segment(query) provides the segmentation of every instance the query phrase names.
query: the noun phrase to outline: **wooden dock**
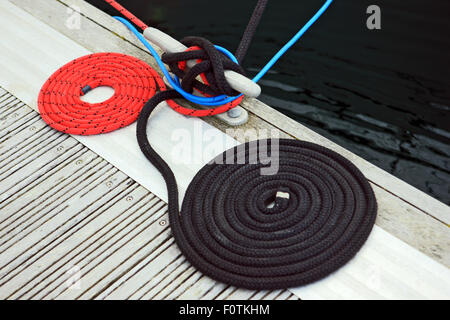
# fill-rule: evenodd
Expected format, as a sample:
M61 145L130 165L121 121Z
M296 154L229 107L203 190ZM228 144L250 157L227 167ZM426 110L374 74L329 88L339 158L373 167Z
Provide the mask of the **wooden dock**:
M450 299L450 208L276 111L255 99L245 99L242 105L249 113L249 122L240 129L264 129L279 136L315 142L337 151L355 163L369 180L375 192L379 206L378 218L371 236L361 251L350 263L327 278L305 287L273 291L250 291L227 286L202 275L186 262L175 245L168 226L165 184L157 171L152 168L139 149L135 137L135 124L112 133L90 137L70 136L53 130L44 123L36 111L38 93L45 80L62 65L73 59L92 52L120 52L138 57L157 69L153 60L142 46L122 24L81 0L0 0L0 28L2 39L0 46L0 243L0 299L295 299ZM182 128L191 132L200 127L232 144L245 141L245 137L225 135L226 126L214 118L203 120L186 118L167 108L161 108L149 129L149 138L163 158L169 159L172 151L169 140L173 128ZM178 164L169 162L175 173L182 192L186 189L191 179L204 163Z

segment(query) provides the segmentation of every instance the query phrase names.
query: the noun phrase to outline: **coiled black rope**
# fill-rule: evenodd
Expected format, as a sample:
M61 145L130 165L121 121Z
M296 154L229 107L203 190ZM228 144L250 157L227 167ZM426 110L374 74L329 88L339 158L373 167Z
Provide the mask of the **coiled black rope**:
M365 242L375 222L377 211L376 199L368 182L357 168L349 161L333 151L312 143L286 139L257 141L278 160L278 171L272 175L261 175L267 159L260 158L260 149L250 142L223 153L222 157L226 164L220 161L212 162L199 171L189 186L180 213L178 189L175 176L167 164L150 145L146 133L149 117L160 102L183 97L177 91L169 90L158 93L143 108L137 121L137 139L142 152L161 173L167 183L169 219L173 235L179 248L191 264L212 278L231 285L253 289L270 289L287 288L307 284L325 277L342 266L353 257ZM191 92L195 89L207 95L226 95L233 96L237 94L228 84L224 77L224 70L229 69L243 74L242 68L217 51L207 39L189 36L181 41L192 50L186 52L162 55L162 59L182 81L183 91ZM238 60L242 61L266 4L267 0L259 0L237 52ZM187 72L182 62L191 59L203 60ZM199 75L204 77L204 84L196 79ZM207 112L216 112L218 107Z
M167 164L152 148L146 135L148 119L155 108L161 101L180 97L179 93L166 91L157 95L144 106L137 122L137 138L142 151L149 160L162 174L167 184L169 219L173 235L179 248L191 264L212 278L231 285L252 289L270 289L287 288L307 284L325 277L342 266L354 256L366 240L375 222L377 207L375 196L368 182L359 170L349 161L335 152L315 144L294 140L259 140L260 145L267 142L269 151L274 151L274 143L279 143L279 171L274 175L261 175L259 170L265 166L250 143L233 149L233 163L237 163L237 159L246 159L245 164L209 164L199 171L187 190L180 214L177 183L173 173ZM257 154L256 164L251 156ZM274 200L273 208L267 206ZM230 151L222 156L229 157Z

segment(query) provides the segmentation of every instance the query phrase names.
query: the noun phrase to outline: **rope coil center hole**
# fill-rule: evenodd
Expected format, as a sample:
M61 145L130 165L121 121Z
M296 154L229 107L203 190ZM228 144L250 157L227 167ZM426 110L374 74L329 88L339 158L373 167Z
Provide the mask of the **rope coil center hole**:
M92 104L102 103L114 96L115 92L115 91L112 87L108 86L101 86L94 88L89 87L91 86L85 86L82 90L82 94L80 98L82 100L81 101Z
M274 195L270 197L265 200L264 204L267 209L272 209L278 204L276 203L280 204L281 201L289 201L290 197L290 195L288 192L284 191L276 191L278 192Z

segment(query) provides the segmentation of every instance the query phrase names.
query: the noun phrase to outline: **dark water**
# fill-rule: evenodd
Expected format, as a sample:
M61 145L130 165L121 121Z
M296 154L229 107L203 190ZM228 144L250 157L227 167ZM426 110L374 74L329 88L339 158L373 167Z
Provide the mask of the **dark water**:
M321 19L261 82L263 93L260 99L285 114L443 202L450 204L450 71L449 62L450 36L450 1L446 0L376 0L336 0ZM196 0L189 1L173 0L121 0L123 4L147 23L179 38L189 35L203 36L231 50L235 50L256 0L236 0L218 1ZM249 74L254 74L315 12L323 4L323 0L270 1L258 32L244 64ZM375 3L382 9L382 30L371 31L366 28L366 7ZM89 0L95 5L111 14L117 13L101 0Z

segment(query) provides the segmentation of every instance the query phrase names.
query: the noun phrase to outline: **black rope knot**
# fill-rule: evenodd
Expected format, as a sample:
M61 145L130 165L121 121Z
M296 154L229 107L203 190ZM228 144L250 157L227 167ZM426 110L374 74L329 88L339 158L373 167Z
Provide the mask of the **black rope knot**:
M241 74L245 75L244 69L239 65L231 60L224 54L216 49L210 41L204 38L198 37L186 37L180 41L188 47L192 47L196 46L201 48L201 50L194 50L177 53L163 53L162 58L163 62L169 65L171 72L181 79L181 86L184 91L192 93L194 88L203 93L210 96L226 95L231 96L236 96L240 94L229 85L225 78L224 74L225 70L231 70ZM180 68L179 63L188 60L203 60L188 71ZM204 84L196 79L201 74L205 75L208 84Z

